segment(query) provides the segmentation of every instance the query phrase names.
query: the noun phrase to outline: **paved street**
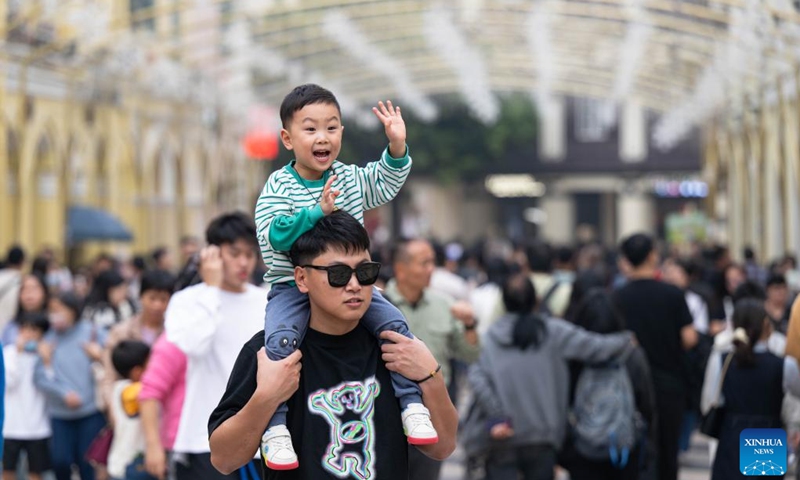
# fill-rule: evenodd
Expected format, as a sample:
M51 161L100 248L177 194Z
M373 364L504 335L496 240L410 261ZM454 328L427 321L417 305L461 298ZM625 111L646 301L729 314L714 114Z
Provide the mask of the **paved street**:
M703 437L696 435L693 439L692 448L681 459L681 468L679 480L709 480L710 476L710 471L708 463L708 447L707 442ZM441 480L464 480L463 455L460 448L446 464L442 472ZM557 480L568 480L566 478Z

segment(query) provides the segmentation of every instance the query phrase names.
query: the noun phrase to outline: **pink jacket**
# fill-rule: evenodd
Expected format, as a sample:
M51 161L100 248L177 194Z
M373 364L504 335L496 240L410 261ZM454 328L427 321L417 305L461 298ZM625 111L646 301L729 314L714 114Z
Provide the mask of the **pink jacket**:
M152 348L148 364L141 381L142 387L139 397L140 401L150 399L156 399L161 405L161 439L163 447L167 450L172 450L177 433L186 389L186 379L187 359L184 353L176 346L166 339L166 335L162 334L155 343Z

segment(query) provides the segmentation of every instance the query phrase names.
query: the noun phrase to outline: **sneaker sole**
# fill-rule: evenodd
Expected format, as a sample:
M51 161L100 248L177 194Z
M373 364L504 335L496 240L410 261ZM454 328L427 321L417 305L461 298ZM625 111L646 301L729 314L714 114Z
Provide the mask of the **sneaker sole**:
M269 469L278 471L291 470L299 468L299 461L289 464L277 464L266 461L265 463Z
M429 445L438 443L438 435L437 437L427 438L420 438L408 437L408 443L412 445Z

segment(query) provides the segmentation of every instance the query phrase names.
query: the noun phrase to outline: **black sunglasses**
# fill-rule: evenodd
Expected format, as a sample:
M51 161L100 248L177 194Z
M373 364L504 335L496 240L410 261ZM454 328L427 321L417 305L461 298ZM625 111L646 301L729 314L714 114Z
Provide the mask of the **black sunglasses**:
M331 287L337 288L346 286L350 281L354 272L360 285L373 285L378 280L381 264L377 262L366 262L359 265L354 269L347 265L318 266L314 265L302 265L303 268L310 268L327 272L328 281Z

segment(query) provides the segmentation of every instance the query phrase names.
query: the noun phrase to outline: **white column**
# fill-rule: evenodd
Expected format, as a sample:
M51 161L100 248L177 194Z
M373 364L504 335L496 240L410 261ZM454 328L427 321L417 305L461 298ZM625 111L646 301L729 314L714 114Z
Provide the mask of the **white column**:
M635 233L647 233L651 234L655 232L655 222L654 201L652 197L641 192L635 191L621 192L617 197L617 238L621 239Z
M539 202L539 207L546 215L546 220L541 226L540 233L545 240L554 244L568 244L574 242L575 222L575 202L572 196L565 194L553 194L541 198Z
M764 195L765 234L766 259L773 259L784 254L783 216L780 181L779 177L781 157L779 131L779 117L777 107L773 107L764 115L765 125L764 166L763 175L764 187L762 191Z
M785 99L782 103L784 137L783 135L784 195L784 225L786 236L786 249L795 254L800 251L800 209L798 205L798 196L800 192L798 185L799 176L798 167L800 160L800 139L797 132L798 125L797 108L797 102Z
M644 161L647 155L647 141L646 120L644 108L635 100L627 100L622 107L619 135L619 154L622 161L628 163L634 163Z
M564 159L566 155L566 109L565 100L561 97L552 96L547 98L546 105L540 106L539 129L539 156L543 161L558 162Z

